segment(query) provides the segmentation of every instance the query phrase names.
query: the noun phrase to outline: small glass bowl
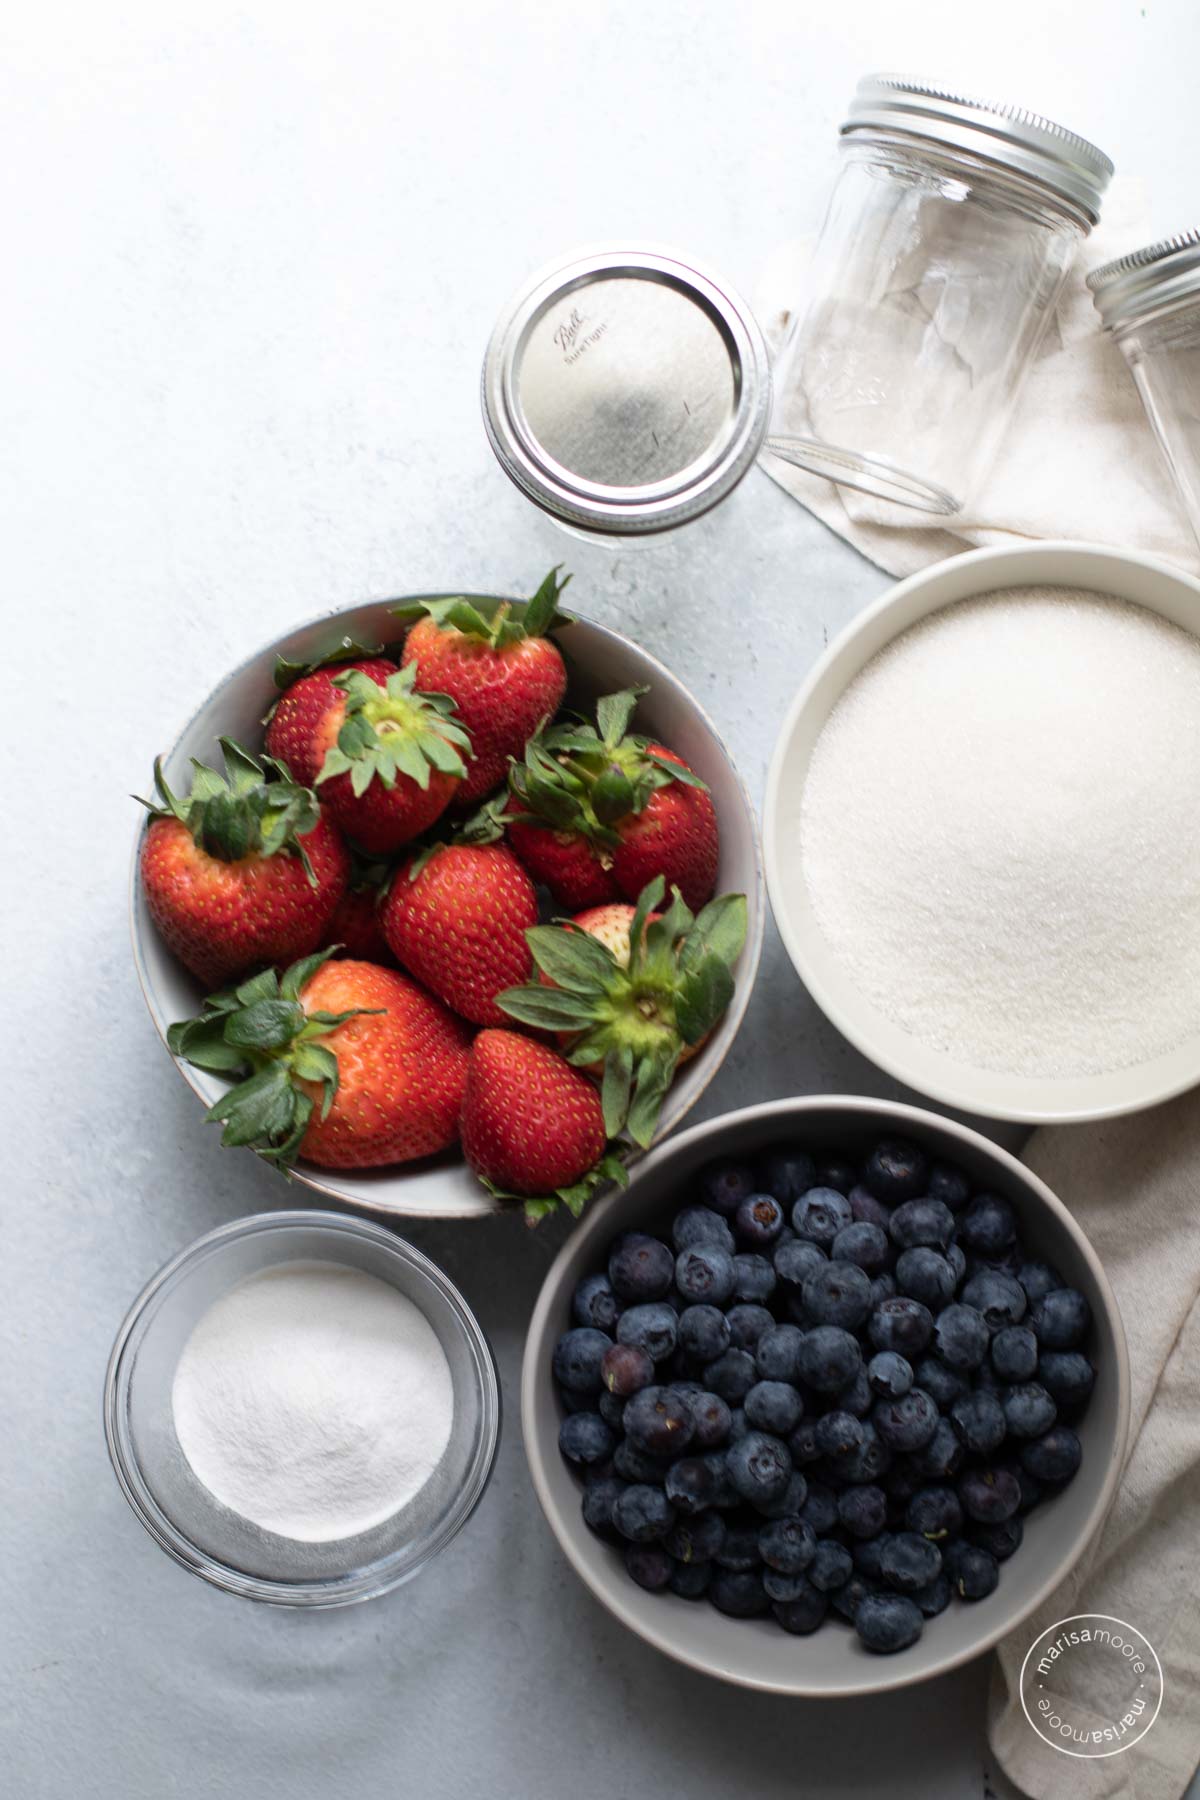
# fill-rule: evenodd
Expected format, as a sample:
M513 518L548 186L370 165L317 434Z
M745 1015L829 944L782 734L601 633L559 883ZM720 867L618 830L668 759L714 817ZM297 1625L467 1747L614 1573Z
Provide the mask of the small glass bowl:
M106 1374L104 1406L106 1440L114 1470L131 1507L155 1541L182 1566L230 1593L273 1604L324 1607L363 1601L388 1591L412 1577L455 1536L478 1504L491 1473L499 1437L501 1404L497 1372L487 1339L456 1289L429 1259L382 1227L349 1215L318 1211L288 1211L247 1216L202 1237L164 1266L138 1297L117 1334ZM385 1280L417 1305L436 1332L453 1376L454 1416L449 1443L429 1483L399 1512L363 1534L337 1541L302 1543L261 1529L217 1501L193 1474L176 1439L170 1394L179 1357L197 1321L217 1299L255 1272L282 1264L311 1260L340 1263Z

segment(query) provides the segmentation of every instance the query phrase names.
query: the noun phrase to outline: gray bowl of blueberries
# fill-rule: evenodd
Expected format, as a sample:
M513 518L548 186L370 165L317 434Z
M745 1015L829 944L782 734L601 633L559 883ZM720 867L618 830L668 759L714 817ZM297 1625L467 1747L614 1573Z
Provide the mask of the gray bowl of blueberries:
M648 1643L702 1672L764 1691L821 1698L876 1692L933 1677L994 1646L1062 1583L1113 1502L1130 1419L1128 1357L1117 1303L1094 1251L1059 1199L1018 1161L970 1128L922 1110L879 1100L820 1096L761 1104L706 1122L676 1136L644 1159L627 1190L597 1205L566 1243L548 1273L531 1320L522 1376L522 1427L536 1493L559 1544L598 1600Z

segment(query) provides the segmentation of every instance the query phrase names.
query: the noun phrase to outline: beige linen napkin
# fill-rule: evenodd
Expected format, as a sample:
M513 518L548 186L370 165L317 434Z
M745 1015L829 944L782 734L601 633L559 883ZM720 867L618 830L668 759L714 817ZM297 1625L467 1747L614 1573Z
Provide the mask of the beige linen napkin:
M984 491L951 521L880 501L799 470L766 451L758 461L771 478L879 567L900 577L969 548L1062 537L1141 550L1200 573L1200 555L1120 351L1101 327L1084 280L1087 270L1149 241L1140 182L1117 179L1105 199L1103 220L1084 245L1019 399L1017 410ZM789 315L802 306L811 243L783 245L770 260L757 287L755 311L774 350L782 338Z
M1113 1285L1127 1333L1133 1384L1128 1457L1113 1510L1072 1574L1039 1611L999 1647L990 1684L988 1732L994 1754L1009 1778L1036 1800L1179 1800L1200 1760L1200 1131L1200 1091L1133 1118L1084 1126L1041 1129L1031 1139L1025 1161L1065 1202L1090 1239ZM1143 1739L1117 1755L1083 1761L1050 1748L1034 1733L1021 1707L1017 1686L1025 1653L1044 1629L1079 1612L1106 1614L1136 1627L1155 1648L1164 1670L1163 1703L1158 1719Z

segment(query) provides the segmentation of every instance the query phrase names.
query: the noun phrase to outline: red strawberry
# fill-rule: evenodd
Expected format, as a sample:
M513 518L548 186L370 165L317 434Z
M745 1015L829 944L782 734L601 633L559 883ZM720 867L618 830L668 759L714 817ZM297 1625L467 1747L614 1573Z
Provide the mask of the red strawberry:
M265 745L269 753L286 764L298 782L311 787L320 775L324 754L314 752L313 742L317 729L331 711L344 716L345 694L334 685L335 677L355 669L381 685L396 671L397 663L382 657L364 656L356 660L342 660L314 668L294 679L294 665L280 662L276 670L277 683L292 678L268 715Z
M557 612L557 601L569 577L560 583L553 569L532 599L517 612L510 602L482 602L459 598L424 601L416 607L398 609L403 617L424 614L410 630L401 659L405 666L414 665L421 688L450 695L471 738L472 756L466 778L454 802L456 808L474 804L505 780L509 756L521 756L526 741L562 704L567 675L560 652L546 634L569 619Z
M390 966L394 961L382 930L380 915L383 893L390 872L387 865L367 862L353 856L350 885L337 906L326 930L324 943L352 959Z
M461 1120L462 1143L466 1159L487 1188L501 1198L525 1198L527 1216L534 1221L562 1199L576 1216L595 1187L607 1180L624 1180L624 1170L615 1157L605 1155L606 1141L603 1113L597 1089L552 1049L513 1031L487 1029L478 1034L472 1047Z
M409 667L390 675L382 686L356 669L335 677L333 685L342 697L340 705L329 706L314 730L310 748L322 764L316 785L342 829L367 852L376 855L389 855L428 828L440 816L461 783L465 770L462 752L470 749L469 737L453 716L454 703L443 695L423 693L415 689L415 669Z
M328 950L293 965L281 979L269 969L236 989L212 996L198 1017L172 1026L167 1037L172 1052L198 1066L243 1079L209 1110L208 1119L224 1123L223 1143L249 1146L265 1158L285 1167L299 1155L324 1168L357 1168L409 1161L437 1153L456 1141L467 1073L469 1032L449 1011L402 974L357 960L330 962Z
M571 1064L603 1076L603 1113L609 1138L626 1129L635 1143L646 1148L653 1139L663 1101L679 1065L698 1050L726 1010L734 991L733 969L746 937L747 909L744 895L726 895L712 901L695 917L675 889L667 911L656 911L663 899L663 880L658 876L643 890L636 907L615 904L581 914L576 922L535 927L526 934L541 981L505 991L498 998L503 1012L527 1027L558 1032Z
M641 688L602 698L597 704L597 727L570 723L548 727L527 744L523 761L510 767L514 822L509 827L515 846L560 902L574 909L621 895L633 901L657 874L679 891L690 908L701 908L713 893L718 865L718 834L715 812L707 787L676 752L627 730Z
M350 856L337 830L322 811L312 791L293 782L284 768L267 757L260 763L229 739L221 739L226 776L197 763L190 797L180 800L167 788L159 761L154 768L159 801L145 802L152 815L141 852L140 873L149 911L169 949L201 980L214 985L266 963L286 963L318 946L349 881Z
M504 844L456 842L435 849L427 857L414 859L397 871L382 910L383 933L397 960L459 1014L480 1025L503 1024L505 1019L494 998L503 988L528 979L532 965L524 932L538 921L537 899L532 881L512 852Z

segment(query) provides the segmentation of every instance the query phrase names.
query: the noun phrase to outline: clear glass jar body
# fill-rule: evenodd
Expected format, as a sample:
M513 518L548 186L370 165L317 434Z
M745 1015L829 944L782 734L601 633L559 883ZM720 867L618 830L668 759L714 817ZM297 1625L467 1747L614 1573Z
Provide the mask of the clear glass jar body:
M1191 300L1116 328L1113 332L1128 363L1161 450L1176 485L1195 537L1200 544L1200 294Z
M1033 181L1000 169L966 152L902 136L851 134L842 140L843 163L814 257L807 300L779 357L768 449L801 467L882 498L941 514L959 511L985 476L1089 220Z

